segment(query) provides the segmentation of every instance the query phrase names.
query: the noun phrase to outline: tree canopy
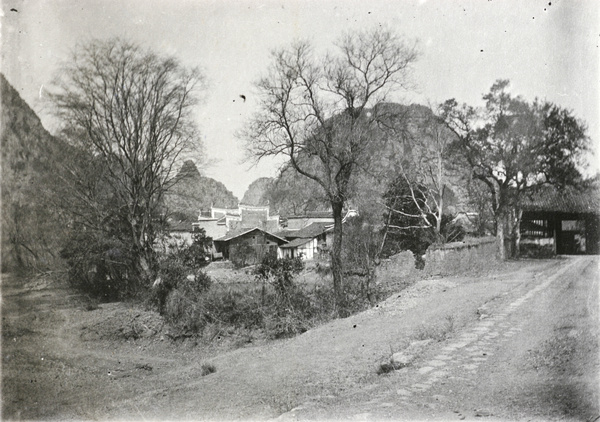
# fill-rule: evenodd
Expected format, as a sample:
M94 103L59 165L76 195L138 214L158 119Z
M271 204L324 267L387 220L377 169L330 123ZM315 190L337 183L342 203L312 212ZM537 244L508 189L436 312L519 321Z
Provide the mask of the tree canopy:
M509 80L498 80L492 86L489 92L483 96L485 107L475 108L465 105L460 106L455 100L449 100L442 105L444 119L447 125L457 136L455 147L472 171L472 176L485 184L490 195L496 223L500 257L505 258L504 236L508 232L517 242L514 252L518 254L518 242L520 215L520 201L524 195L546 184L561 186L580 182L581 156L589 145L585 125L574 116L572 112L552 103L538 100L530 102L509 93Z
M198 89L203 87L203 78L198 69L189 69L181 65L173 58L159 55L140 46L118 39L104 41L93 41L79 46L73 53L70 61L63 64L57 77L51 100L62 123L62 136L81 151L91 164L84 169L73 166L71 209L75 211L77 228L91 236L106 236L116 240L121 254L129 254L134 266L128 273L128 277L147 279L151 276L154 258L153 245L157 233L159 211L164 194L174 181L176 163L184 152L200 146L200 139L192 114L198 98Z
M337 300L341 300L341 278L342 210L351 194L352 176L371 165L370 148L382 117L379 112L386 109L374 107L384 101L390 92L408 87L410 69L417 58L417 48L386 29L348 34L337 42L335 52L318 57L309 42L299 41L286 48L274 51L268 73L256 83L261 98L259 112L255 114L243 134L250 156L257 160L270 156L284 156L294 171L316 183L331 205L334 217L334 238L331 257L332 270Z

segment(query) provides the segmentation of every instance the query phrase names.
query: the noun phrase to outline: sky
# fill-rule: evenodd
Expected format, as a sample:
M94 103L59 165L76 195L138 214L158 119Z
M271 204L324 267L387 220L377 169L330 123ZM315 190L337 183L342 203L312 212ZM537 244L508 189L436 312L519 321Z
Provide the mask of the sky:
M395 99L407 103L436 104L450 98L476 106L483 104L481 97L497 79L510 79L512 92L530 100L537 98L554 102L571 110L586 123L595 151L600 143L600 2L593 0L564 1L470 0L393 0L27 0L1 0L1 71L40 118L50 132L57 128L48 112L44 95L60 65L77 45L93 39L125 38L161 53L174 56L185 66L200 67L208 81L208 88L203 94L195 115L211 165L200 169L203 173L220 181L240 199L250 183L259 177L276 175L279 162L271 160L254 166L244 162L244 144L234 136L257 110L256 91L253 85L268 69L271 50L287 46L297 39L309 39L319 52L331 51L336 40L346 33L385 25L410 40L416 40L421 54L413 69L413 90L398 93ZM593 170L598 169L600 154L590 160Z

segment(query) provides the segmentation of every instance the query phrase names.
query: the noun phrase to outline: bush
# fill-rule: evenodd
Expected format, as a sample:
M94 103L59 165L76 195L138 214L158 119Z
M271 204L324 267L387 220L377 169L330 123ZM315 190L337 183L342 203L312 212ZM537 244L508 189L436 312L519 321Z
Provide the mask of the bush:
M129 248L118 239L109 237L102 234L79 231L72 236L62 250L60 255L68 263L68 282L75 288L95 299L104 302L120 300L134 296L140 291L140 282L131 271L134 266L133 257Z
M206 237L203 231L195 234L192 245L177 249L166 256L158 264L157 278L154 284L150 300L158 309L161 314L171 323L185 330L196 332L204 326L202 319L202 297L210 288L212 281L202 268L207 265L207 245L210 239Z
M306 331L310 325L310 321L316 313L310 298L305 291L295 284L293 278L304 269L304 262L300 257L292 258L278 258L267 254L263 259L261 263L255 270L256 279L263 282L261 300L266 312L265 323L265 328L271 337L277 338L290 336ZM265 294L265 283L269 284L274 294L269 295Z
M167 293L165 302L161 313L164 315L166 320L182 330L186 332L197 332L205 326L204 309L203 303L205 294L209 290L211 283L211 278L202 271L198 270L193 276L188 276L181 279L175 287Z
M245 241L230 246L230 259L236 269L242 268L248 265L255 264L257 259L256 256L257 252L253 246L247 242Z
M301 272L304 268L304 262L300 257L292 258L278 258L272 255L266 255L255 270L255 276L258 280L272 284L278 296L279 300L283 303L289 300L288 296L294 289L293 277Z
M204 298L202 306L204 310L203 318L205 323L215 323L247 329L260 328L263 324L263 311L261 301L261 293L259 288L255 287L247 287L240 290L236 290L230 287L216 287L211 289Z
M345 278L342 288L344 301L338 304L339 312L339 317L346 317L369 308L375 303L384 299L387 295L386 291L379 285L370 283L366 277L360 277L354 276ZM312 295L315 305L319 312L322 318L329 315L333 307L335 295L331 286L322 286L315 289L316 290Z
M333 289L330 285L309 287L294 283L294 278L304 267L304 261L298 258L278 259L268 255L253 271L259 284L239 285L211 284L210 279L200 271L194 279L186 276L185 266L179 261L165 261L161 267L163 277L175 282L175 286L165 287L168 291L163 310L166 319L177 329L187 334L203 334L208 341L227 333L233 334L243 330L259 333L270 339L293 336L304 332L316 324L333 318ZM346 300L343 305L342 316L346 316L369 307L371 302L383 298L383 291L377 286L370 286L370 296L365 293L366 286L364 277L349 277L344 285L344 293Z

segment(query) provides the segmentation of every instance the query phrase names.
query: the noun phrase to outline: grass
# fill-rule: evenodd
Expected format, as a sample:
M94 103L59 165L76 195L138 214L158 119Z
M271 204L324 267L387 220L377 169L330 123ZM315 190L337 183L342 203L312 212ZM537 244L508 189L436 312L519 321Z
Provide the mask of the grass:
M446 316L444 320L439 323L427 326L422 326L418 328L414 337L417 340L423 340L432 339L439 342L444 340L448 338L455 329L453 316Z

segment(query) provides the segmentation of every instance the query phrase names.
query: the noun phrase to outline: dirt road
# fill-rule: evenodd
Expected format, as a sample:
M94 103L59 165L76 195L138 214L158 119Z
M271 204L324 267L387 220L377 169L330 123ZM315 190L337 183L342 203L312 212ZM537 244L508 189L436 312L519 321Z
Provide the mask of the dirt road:
M56 287L23 285L16 279L2 278L3 325L3 417L9 419L133 419L310 420L470 420L594 420L599 416L598 293L598 260L594 257L574 257L566 259L511 262L502 270L483 277L438 278L420 281L369 311L319 327L293 339L246 347L220 354L197 347L181 347L155 337L135 337L126 342L90 335L91 322L117 312L138 312L113 303L93 312L71 305L67 291ZM379 375L377 370L389 363L393 354L413 355L404 368ZM202 364L211 363L218 369L213 374L202 376Z

